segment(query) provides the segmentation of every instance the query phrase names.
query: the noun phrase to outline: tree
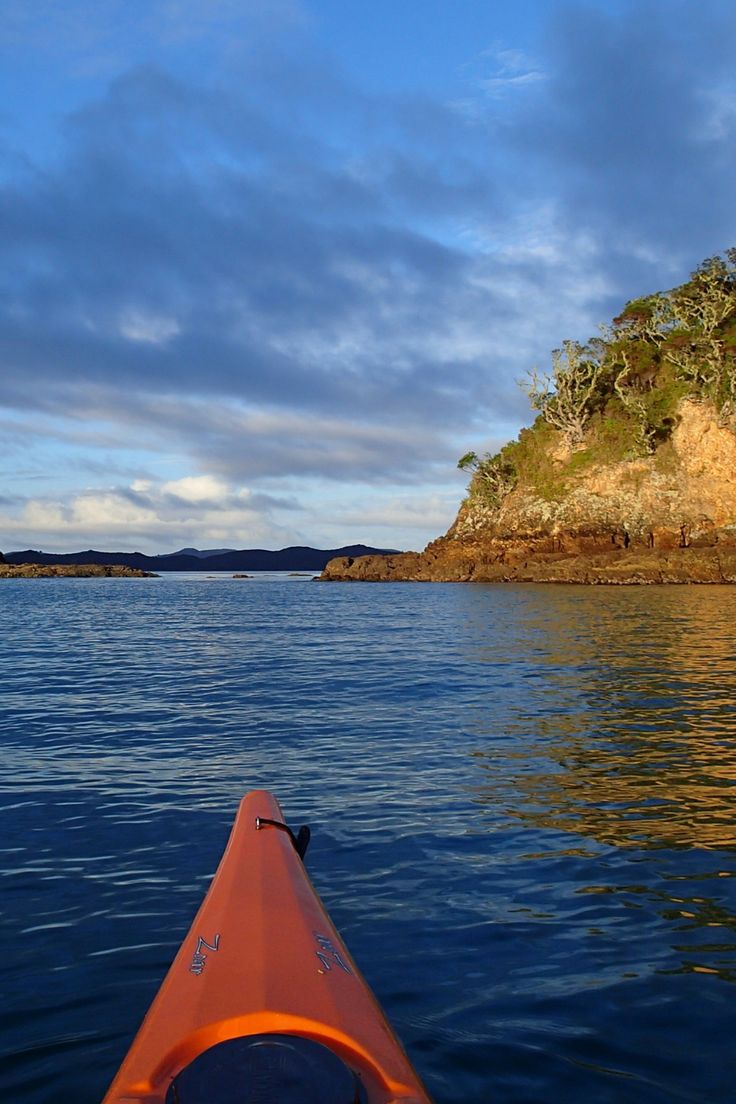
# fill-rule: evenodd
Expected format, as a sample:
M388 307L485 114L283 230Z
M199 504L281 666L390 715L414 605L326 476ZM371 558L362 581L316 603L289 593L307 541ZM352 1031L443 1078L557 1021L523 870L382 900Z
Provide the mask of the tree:
M593 353L590 347L571 340L565 340L561 349L552 350L553 365L551 373L539 374L535 368L529 375L529 382L525 388L533 406L549 424L562 431L570 448L579 447L583 442L586 425L597 404L605 371L605 362Z
M460 458L457 465L459 469L472 472L472 483L481 489L485 498L493 505L497 505L515 486L517 478L517 472L515 466L500 453L493 456L487 453L481 459L475 451L470 451Z
M610 338L652 342L658 346L664 341L676 322L671 300L667 294L657 293L630 301L613 321L613 328L607 332Z
M654 450L655 427L650 424L647 406L641 394L639 378L633 371L626 348L619 348L617 355L621 365L620 371L614 377L614 389L622 404L633 420L636 430L637 439L633 442L635 447L649 453Z
M729 249L723 258L719 256L706 259L692 275L688 282L670 293L674 325L663 351L682 379L691 384L695 393L707 395L717 404L724 418L732 418L736 412L736 361L733 348L726 340L729 322L736 322L736 249Z

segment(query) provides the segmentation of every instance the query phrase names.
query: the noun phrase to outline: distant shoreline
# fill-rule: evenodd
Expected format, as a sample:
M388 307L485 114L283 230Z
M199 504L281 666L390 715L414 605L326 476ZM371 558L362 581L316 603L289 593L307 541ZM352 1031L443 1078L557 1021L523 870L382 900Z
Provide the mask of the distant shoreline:
M41 564L37 563L21 564L6 563L0 565L0 579L71 577L81 578L98 577L157 578L156 573L118 564L107 565L93 564Z
M84 551L62 554L50 553L30 549L5 553L5 561L10 565L78 565L87 567L91 565L124 566L155 574L171 572L236 572L273 571L318 573L323 571L329 561L338 557L357 557L369 555L396 555L395 549L384 549L358 544L331 549L319 549L308 546L292 546L278 550L254 549L216 550L211 554L200 552L196 549L184 549L172 554L150 556L136 552L110 552L88 549Z

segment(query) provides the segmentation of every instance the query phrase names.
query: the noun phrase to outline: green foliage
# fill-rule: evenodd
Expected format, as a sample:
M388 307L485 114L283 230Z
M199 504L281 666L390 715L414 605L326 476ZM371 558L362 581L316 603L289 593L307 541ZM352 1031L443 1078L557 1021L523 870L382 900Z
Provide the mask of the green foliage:
M611 464L645 455L649 449L641 431L639 414L623 404L615 395L608 403L592 428L591 439L591 451L593 462L600 464Z
M486 454L481 458L472 450L458 460L458 468L472 473L469 494L472 499L480 500L489 505L496 507L515 485L519 475L507 447L496 455Z
M603 334L586 345L568 341L563 343L563 351L553 350L553 372L542 376L534 372L527 390L533 405L550 425L562 430L572 448L582 447L592 418L615 394L635 423L636 447L651 451L672 430L675 403L685 396L713 401L724 416L736 423L736 249L728 249L724 255L705 259L685 284L666 293L657 293L630 301Z
M656 344L661 340L673 322L673 314L670 302L667 296L661 293L657 293L630 301L613 321L614 332L620 337L630 341L647 340Z
M736 318L732 321L729 319L728 323L724 325L722 332L722 338L725 352L730 355L736 355Z
M457 467L461 470L474 470L478 463L479 459L475 451L470 451L458 460Z
M558 440L558 432L540 416L531 428L522 429L517 440L505 446L500 455L508 457L523 478L525 484L533 493L546 500L551 501L564 495L566 481L550 461L550 451Z
M644 407L647 426L655 446L668 439L676 423L678 407L683 398L687 397L689 390L687 382L676 375L670 366L666 365L660 375L657 385L644 395Z
M715 403L724 420L733 424L736 419L736 356L732 336L736 320L736 249L728 249L724 256L709 257L700 265L685 284L669 293L675 320L667 345L666 357L675 367L680 378L688 384L688 393L695 398L705 398Z
M601 327L601 334L584 344L569 340L553 352L550 372L532 371L524 387L538 416L532 428L522 430L518 438L494 456L466 453L457 466L472 473L469 496L496 506L520 479L538 496L552 501L564 494L570 480L590 465L613 463L656 452L657 465L671 463L667 446L683 398L714 402L724 422L736 432L736 247L705 260L681 287L629 301L610 325ZM562 444L568 455L555 464L550 455Z

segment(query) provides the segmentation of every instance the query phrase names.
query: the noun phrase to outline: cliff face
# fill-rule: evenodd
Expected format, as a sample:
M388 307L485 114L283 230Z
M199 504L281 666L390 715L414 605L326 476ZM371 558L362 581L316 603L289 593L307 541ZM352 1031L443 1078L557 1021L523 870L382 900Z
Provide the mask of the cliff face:
M544 492L540 491L539 482L521 473L518 485L495 506L483 501L482 496L468 497L448 534L448 539L526 543L545 552L592 552L636 544L659 550L736 541L736 435L721 424L713 404L685 399L678 406L673 432L667 441L650 456L604 463L586 460L584 447L573 453L557 435L552 438L547 455Z
M545 434L546 451L533 472L521 468L516 486L494 503L479 492L466 498L449 532L419 553L332 560L321 577L328 580L513 581L605 583L736 582L736 435L723 425L714 404L684 399L677 407L673 432L651 455L605 463L596 460L594 448L571 450L560 432Z

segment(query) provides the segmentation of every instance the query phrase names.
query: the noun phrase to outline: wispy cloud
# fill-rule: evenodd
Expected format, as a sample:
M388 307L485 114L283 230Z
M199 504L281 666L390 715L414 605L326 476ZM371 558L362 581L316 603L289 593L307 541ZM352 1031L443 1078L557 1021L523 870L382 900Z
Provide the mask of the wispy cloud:
M478 79L478 85L485 93L494 98L501 98L513 92L538 84L546 79L546 75L542 69L523 52L517 49L507 48L497 44L483 51L480 56L484 67L489 74Z

